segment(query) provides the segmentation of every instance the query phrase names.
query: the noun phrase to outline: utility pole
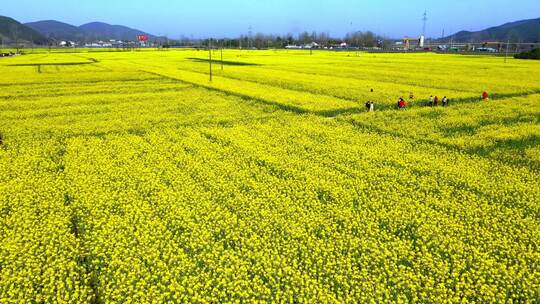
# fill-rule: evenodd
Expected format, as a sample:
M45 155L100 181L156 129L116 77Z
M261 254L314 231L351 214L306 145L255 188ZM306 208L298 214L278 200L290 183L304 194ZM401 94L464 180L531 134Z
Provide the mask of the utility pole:
M15 27L17 26L13 26L12 28L12 32L14 36L15 42L16 52L18 55L19 51L19 46L18 33L18 29Z
M248 36L248 49L251 49L252 45L252 27L250 23L249 27Z
M209 51L209 60L210 76L210 82L212 82L213 75L212 74L212 40L210 37L208 45Z
M221 69L223 72L223 39L221 42Z
M506 50L505 53L505 57L504 62L507 63L507 60L509 48L509 40L507 40Z

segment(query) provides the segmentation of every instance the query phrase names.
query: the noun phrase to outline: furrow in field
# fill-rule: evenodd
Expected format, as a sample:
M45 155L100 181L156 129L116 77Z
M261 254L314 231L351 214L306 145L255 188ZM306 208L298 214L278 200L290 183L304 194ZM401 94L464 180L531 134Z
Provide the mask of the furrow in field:
M61 299L67 302L78 303L87 302L91 297L91 291L88 284L88 278L80 259L83 254L73 225L70 202L65 195L66 184L63 178L63 146L58 140L54 140L24 143L19 146L14 142L9 150L0 145L0 207L0 302L14 302L32 300L39 302L55 302Z

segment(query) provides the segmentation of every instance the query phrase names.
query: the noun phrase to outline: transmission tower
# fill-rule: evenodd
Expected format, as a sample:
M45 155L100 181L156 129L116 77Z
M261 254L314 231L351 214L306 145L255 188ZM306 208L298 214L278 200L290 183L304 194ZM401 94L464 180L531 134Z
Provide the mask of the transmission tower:
M425 38L426 34L426 27L428 19L427 16L427 11L426 9L423 15L423 19L422 17L423 25L422 34Z

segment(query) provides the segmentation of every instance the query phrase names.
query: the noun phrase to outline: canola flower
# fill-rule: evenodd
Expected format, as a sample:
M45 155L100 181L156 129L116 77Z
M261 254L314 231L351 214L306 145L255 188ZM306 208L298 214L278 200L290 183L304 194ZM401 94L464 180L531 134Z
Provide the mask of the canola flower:
M469 59L453 56L390 55L352 58L343 53L233 52L234 60L253 64L229 66L210 83L199 67L205 64L189 59L202 57L200 52L191 51L48 54L28 55L0 62L0 73L13 73L13 79L0 78L0 130L5 141L0 148L0 302L131 303L301 302L314 303L418 302L423 303L500 302L535 303L540 297L540 249L538 146L538 95L530 94L538 80L523 81L524 74L540 74L538 65L511 60L517 76L506 84L506 75L488 76L496 93L514 93L518 95L487 103L470 100L480 84L471 80L472 88L466 89L466 78L440 83L439 75L418 76L418 70L433 71L445 66L445 73L465 77L479 73L474 68L488 63L493 71L504 69L494 58ZM449 90L464 99L448 108L411 107L408 111L388 110L363 114L355 99L367 95L359 88L378 84L390 95L398 95L411 85L414 91ZM64 65L60 63L80 62L93 57L92 64ZM389 72L395 64L402 67L395 76ZM357 70L363 73L348 82Z

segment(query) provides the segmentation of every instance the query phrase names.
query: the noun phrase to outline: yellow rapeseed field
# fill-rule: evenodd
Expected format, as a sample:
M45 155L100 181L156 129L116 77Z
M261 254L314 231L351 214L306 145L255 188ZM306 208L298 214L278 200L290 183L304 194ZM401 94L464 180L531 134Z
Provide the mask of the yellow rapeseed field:
M539 303L540 297L540 63L495 57L425 54L380 54L332 52L224 50L223 71L219 61L214 62L213 82L209 81L208 51L186 50L118 52L83 50L76 52L40 52L0 60L0 303L390 303ZM449 107L426 107L428 96L449 97ZM397 99L402 96L410 103L405 110L396 110ZM375 113L366 113L365 102L374 101ZM490 93L490 101L479 100L483 90Z

